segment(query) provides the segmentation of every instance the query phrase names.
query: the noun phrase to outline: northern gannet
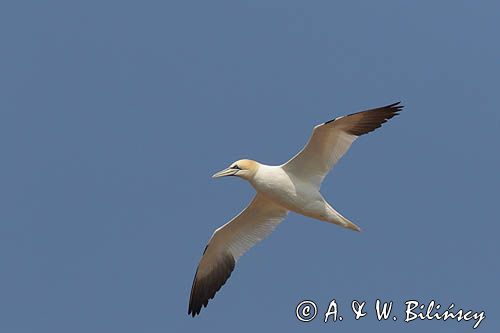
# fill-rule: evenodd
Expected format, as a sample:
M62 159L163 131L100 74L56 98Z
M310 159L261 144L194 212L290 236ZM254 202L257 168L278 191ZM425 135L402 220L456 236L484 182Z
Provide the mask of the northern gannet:
M213 178L236 176L248 181L257 192L250 204L232 220L215 230L204 251L195 274L190 296L188 311L193 317L200 313L202 306L207 306L208 302L225 283L234 269L236 261L248 250L271 233L290 211L323 221L330 222L349 229L360 231L359 227L337 212L323 197L320 192L321 183L329 171L346 152L357 138L378 128L389 119L397 115L404 108L398 103L335 118L314 127L311 137L303 149L289 161L279 166L270 166L246 159L238 160L225 169L214 174Z

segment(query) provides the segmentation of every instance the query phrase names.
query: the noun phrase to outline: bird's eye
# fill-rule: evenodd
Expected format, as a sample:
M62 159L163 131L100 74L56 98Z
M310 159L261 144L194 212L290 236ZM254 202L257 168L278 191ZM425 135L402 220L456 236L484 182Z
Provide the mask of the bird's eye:
M242 169L237 165L235 165L230 168L240 170Z

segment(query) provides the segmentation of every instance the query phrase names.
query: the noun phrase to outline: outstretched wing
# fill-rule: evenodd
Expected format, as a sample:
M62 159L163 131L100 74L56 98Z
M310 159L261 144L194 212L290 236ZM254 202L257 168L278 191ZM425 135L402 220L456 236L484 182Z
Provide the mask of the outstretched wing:
M360 136L370 132L378 128L389 119L395 116L403 109L399 102L393 104L352 114L345 116L341 116L314 127L313 132L306 146L296 155L282 166L285 170L292 173L303 179L307 179L319 187L325 176L336 163L347 151L355 140Z
M242 212L227 223L215 231L207 245L198 266L193 283L189 303L188 314L194 316L200 313L202 306L207 306L208 302L224 284L230 276L239 257L247 251L253 246L272 232L277 225L283 220L287 213L286 209L268 200L258 193L249 205Z

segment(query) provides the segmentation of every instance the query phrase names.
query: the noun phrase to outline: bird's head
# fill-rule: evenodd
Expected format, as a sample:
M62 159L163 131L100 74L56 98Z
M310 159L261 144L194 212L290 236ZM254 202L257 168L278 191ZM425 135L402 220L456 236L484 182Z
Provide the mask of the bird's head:
M247 159L243 159L237 161L233 163L227 168L216 173L211 177L216 178L230 176L236 176L247 180L251 180L254 175L259 167L259 163L255 161Z

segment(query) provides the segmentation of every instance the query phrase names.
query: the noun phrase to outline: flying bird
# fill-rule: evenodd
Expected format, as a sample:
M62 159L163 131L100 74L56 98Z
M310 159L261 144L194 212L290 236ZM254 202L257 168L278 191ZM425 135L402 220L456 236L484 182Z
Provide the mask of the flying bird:
M225 283L234 269L236 261L253 246L271 233L290 211L356 231L360 231L359 227L338 212L325 200L320 192L321 183L330 170L347 151L357 138L378 128L384 123L398 114L404 108L398 103L335 118L314 127L312 134L304 148L286 163L278 166L265 165L252 160L244 159L234 162L227 168L214 174L213 178L236 176L248 181L256 191L256 195L247 207L229 222L215 230L204 251L195 274L189 301L188 314L195 317Z

